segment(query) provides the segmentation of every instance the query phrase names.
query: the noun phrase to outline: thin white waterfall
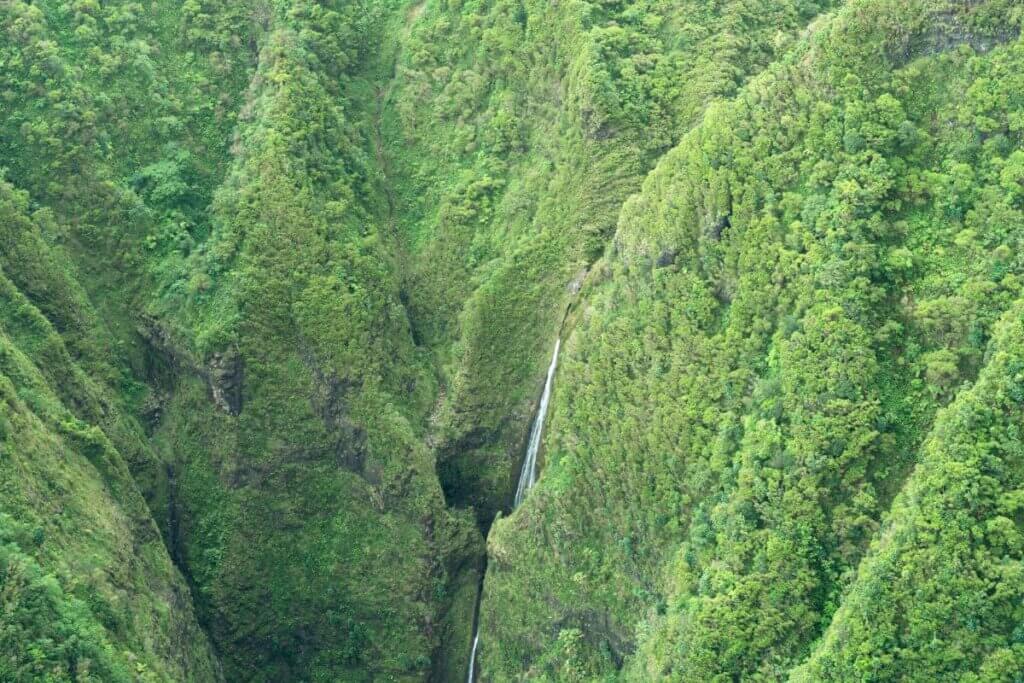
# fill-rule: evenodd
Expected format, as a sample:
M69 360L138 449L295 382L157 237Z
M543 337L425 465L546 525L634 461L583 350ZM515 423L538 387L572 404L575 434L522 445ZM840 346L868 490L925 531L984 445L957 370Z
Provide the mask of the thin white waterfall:
M531 428L526 455L524 459L515 495L513 509L519 506L536 480L536 462L542 439L544 423L548 409L553 382L560 348L560 337L556 342L552 358L548 370L540 403ZM475 671L475 662L479 641L479 625L477 616L474 627L473 642L469 664L468 683L474 683ZM479 610L479 595L476 609Z
M560 339L556 339L554 351L548 371L541 399L530 434L527 451L522 467L514 500L514 507L518 507L524 499L526 494L536 481L536 461L543 434L543 428L547 411L560 348Z
M468 683L474 683L475 669L475 660L479 639L479 634L477 631L474 635L473 644L471 652L471 656L469 664Z

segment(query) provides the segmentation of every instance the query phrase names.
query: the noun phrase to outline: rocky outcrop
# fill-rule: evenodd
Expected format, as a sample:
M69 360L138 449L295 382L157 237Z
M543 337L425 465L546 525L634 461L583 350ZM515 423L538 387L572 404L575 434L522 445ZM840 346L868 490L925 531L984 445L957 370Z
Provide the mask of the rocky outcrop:
M244 361L235 349L226 352L214 354L206 364L205 376L211 392L212 398L217 407L230 415L237 416L242 411L242 389L244 374Z

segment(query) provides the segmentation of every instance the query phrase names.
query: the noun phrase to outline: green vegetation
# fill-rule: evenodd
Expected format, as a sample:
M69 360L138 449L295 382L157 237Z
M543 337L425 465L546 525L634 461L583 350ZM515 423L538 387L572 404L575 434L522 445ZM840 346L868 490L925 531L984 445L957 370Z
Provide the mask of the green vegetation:
M644 173L692 124L710 97L732 93L750 71L765 64L790 41L786 37L829 3L803 2L724 3L715 10L700 2L501 2L441 4L442 12L415 6L408 16L416 17L397 59L395 78L386 91L383 130L390 154L387 171L392 180L399 236L406 246L404 292L416 336L433 351L447 389L437 415L438 456L442 482L453 502L474 505L486 523L509 499L529 419L555 332L573 298L569 283L580 280L613 233L620 204L639 186ZM732 40L727 35L742 25L749 33L745 40ZM729 68L711 70L706 64L726 62Z
M464 681L487 536L478 661L482 681L1019 680L1024 669L1024 448L1019 431L1024 384L1024 8L1013 0L426 0L194 0L171 2L7 0L0 14L0 681ZM524 444L555 335L564 340L538 485L519 509L509 510Z
M69 275L70 263L59 249L49 247L40 237L61 231L50 212L43 208L30 215L28 197L0 181L0 513L0 679L14 681L103 681L216 679L220 669L193 613L187 586L170 561L159 532L128 470L128 463L153 458L140 430L107 384L97 378L115 379L117 371L109 337L81 289Z
M999 511L995 500L1016 487L1012 455L992 485L993 505L974 500L964 514L1009 533L1005 547L965 533L884 565L902 581L879 578L874 552L872 538L888 539L887 525L918 525L900 502L887 516L895 492L914 485L933 452L952 445L935 411L966 398L981 368L994 373L993 323L1020 297L1020 185L1012 180L1020 141L1020 83L1019 10L984 2L966 12L936 3L851 2L817 26L791 56L765 71L731 101L712 105L701 124L667 155L623 210L612 248L603 262L562 364L542 481L523 508L493 529L483 612L484 670L503 681L525 670L538 679L585 680L619 671L629 680L780 680L810 655L803 680L940 680L974 674L982 680L1013 680L1020 670L1014 625L1020 604L981 597L968 576L996 591L993 565L1018 572L1020 519ZM962 427L965 442L987 441L990 428L981 422ZM995 395L971 389L1002 420ZM942 503L918 498L909 507L929 509ZM944 570L926 563L941 556Z

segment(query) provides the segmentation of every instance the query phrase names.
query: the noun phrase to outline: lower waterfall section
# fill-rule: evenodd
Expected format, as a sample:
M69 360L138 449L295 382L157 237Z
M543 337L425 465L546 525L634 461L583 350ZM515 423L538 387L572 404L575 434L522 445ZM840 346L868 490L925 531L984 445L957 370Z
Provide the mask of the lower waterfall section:
M536 463L542 440L544 424L549 405L560 348L560 336L556 341L550 364L549 365L541 398L531 429L526 452L523 462L513 503L513 511L521 504L529 491L536 483L537 475ZM479 614L482 597L483 583L486 572L486 556L484 570L481 574L480 583L473 618L473 637L468 669L467 683L473 683L476 675L476 659L479 642Z

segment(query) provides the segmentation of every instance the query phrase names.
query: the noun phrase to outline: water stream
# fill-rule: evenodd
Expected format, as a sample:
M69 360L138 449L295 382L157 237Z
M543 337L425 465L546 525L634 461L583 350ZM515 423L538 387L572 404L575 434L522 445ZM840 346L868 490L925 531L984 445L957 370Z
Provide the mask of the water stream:
M521 504L529 490L535 484L537 476L536 462L542 439L544 423L548 409L557 363L560 347L560 338L557 338L551 361L549 366L541 399L530 432L526 455L523 462L513 504L513 510ZM479 641L479 616L476 614L474 621L473 643L470 657L467 683L474 683L475 677L475 662ZM477 610L478 612L480 600L478 595Z
M475 660L479 639L479 634L477 630L474 635L469 666L468 683L474 683L475 667Z
M530 488L534 485L536 478L536 459L540 447L544 423L548 407L560 346L560 339L557 339L552 359L548 371L544 388L541 399L530 434L527 451L521 471L514 500L513 509L521 504Z

